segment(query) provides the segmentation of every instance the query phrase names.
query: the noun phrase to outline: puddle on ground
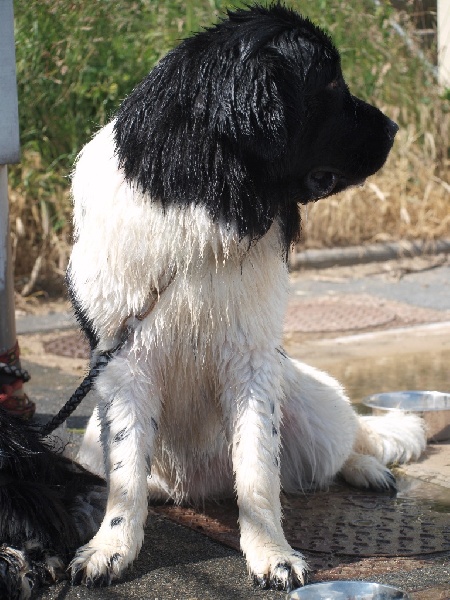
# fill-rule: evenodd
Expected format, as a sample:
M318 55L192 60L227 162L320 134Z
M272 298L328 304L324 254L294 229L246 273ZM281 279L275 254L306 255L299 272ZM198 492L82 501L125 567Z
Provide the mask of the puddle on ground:
M327 372L338 380L344 387L359 413L371 414L371 409L361 404L362 399L372 394L392 391L409 390L436 390L450 393L450 350L447 348L434 350L429 348L422 352L408 352L406 348L401 353L391 354L380 352L372 356L363 356L359 357L346 355L340 360L335 354L332 358L324 352L323 358L316 351L309 360L306 354L301 359ZM408 476L396 473L398 489L398 499L403 502L411 501L428 506L433 512L450 513L450 488L437 485ZM288 345L287 350L291 356L298 356L297 347ZM409 343L405 338L405 346Z
M335 360L329 363L325 360L315 359L315 365L331 374L343 385L352 401L359 404L364 397L376 393L405 390L436 390L444 392L450 392L450 350L440 350L417 353L408 353L393 355L373 356L361 358L347 357L341 362Z
M418 479L398 473L396 473L396 479L398 491L397 498L401 500L408 500L417 501L430 507L433 511L443 513L450 513L450 489L442 486L422 481Z

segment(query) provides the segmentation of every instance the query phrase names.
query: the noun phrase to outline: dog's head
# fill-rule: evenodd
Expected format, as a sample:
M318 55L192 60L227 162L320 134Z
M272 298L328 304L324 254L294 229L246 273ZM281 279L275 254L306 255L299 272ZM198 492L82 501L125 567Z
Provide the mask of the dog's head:
M338 52L327 35L308 20L276 3L267 9L259 6L230 13L221 23L184 41L160 62L122 104L116 117L115 136L117 156L128 180L164 206L198 204L206 206L212 219L237 228L240 236L256 239L265 234L275 219L281 222L286 248L297 238L300 227L297 203L305 203L323 198L363 181L382 166L392 145L398 127L376 108L351 95L343 79Z

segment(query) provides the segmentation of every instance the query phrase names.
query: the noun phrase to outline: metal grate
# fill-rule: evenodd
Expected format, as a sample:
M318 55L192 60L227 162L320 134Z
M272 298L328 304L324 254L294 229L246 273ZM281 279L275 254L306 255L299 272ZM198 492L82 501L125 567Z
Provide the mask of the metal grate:
M432 506L415 500L390 498L382 495L353 491L349 492L348 488L340 488L329 491L303 495L283 497L284 530L289 543L297 549L328 555L359 557L406 557L450 551L450 520L448 514L434 510ZM171 506L157 506L152 509L179 523L200 531L217 540L239 550L239 532L237 522L238 514L236 504L230 501L226 503L206 504L201 512L193 509Z

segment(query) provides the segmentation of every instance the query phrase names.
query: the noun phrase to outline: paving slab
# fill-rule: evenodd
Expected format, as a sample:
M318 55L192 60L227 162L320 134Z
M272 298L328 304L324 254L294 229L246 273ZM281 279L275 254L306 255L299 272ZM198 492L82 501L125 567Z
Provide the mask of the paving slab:
M448 491L446 495L448 499L449 507L450 512L450 441L433 444L429 444L425 453L418 461L406 465L402 465L401 472L410 477L423 482L443 487Z

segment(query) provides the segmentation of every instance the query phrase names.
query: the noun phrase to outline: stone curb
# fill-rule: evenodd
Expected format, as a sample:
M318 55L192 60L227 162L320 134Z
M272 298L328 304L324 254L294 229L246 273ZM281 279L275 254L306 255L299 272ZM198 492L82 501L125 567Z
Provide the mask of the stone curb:
M405 258L434 255L442 253L450 254L450 239L444 239L429 241L418 240L414 241L403 241L338 248L307 250L293 254L290 258L289 265L292 271L304 269L326 268L334 266L347 266Z

